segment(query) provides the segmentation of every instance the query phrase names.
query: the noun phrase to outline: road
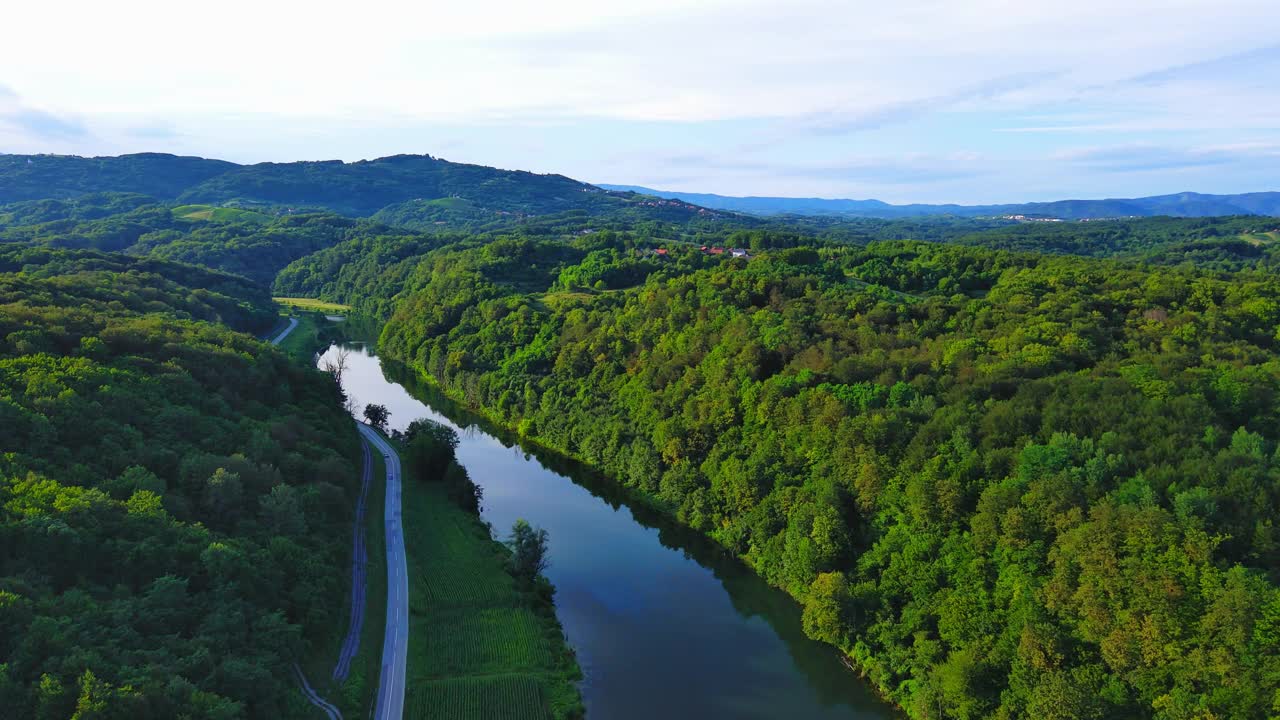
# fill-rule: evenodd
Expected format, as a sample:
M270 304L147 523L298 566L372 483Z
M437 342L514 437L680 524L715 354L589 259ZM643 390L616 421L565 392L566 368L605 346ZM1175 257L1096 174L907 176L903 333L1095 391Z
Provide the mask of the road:
M281 342L298 326L299 322L296 318L291 317L289 320L289 326L282 331L274 338L270 340L271 344L277 345Z
M352 586L351 607L348 632L332 673L332 679L340 683L346 680L349 674L351 662L358 653L364 618L367 592L367 567L368 557L366 541L366 503L372 476L372 455L369 442L362 442L363 457L362 485L356 508L353 536Z
M400 720L403 714L408 631L408 600L407 565L401 521L401 468L399 456L380 434L366 425L360 423L357 427L371 445L385 457L386 483L384 517L387 564L387 594L385 630L380 678L374 716L375 720Z
M302 689L304 695L309 702L321 710L331 720L343 720L343 717L337 708L320 697L312 687L307 680L299 665L295 664L294 667L295 675Z

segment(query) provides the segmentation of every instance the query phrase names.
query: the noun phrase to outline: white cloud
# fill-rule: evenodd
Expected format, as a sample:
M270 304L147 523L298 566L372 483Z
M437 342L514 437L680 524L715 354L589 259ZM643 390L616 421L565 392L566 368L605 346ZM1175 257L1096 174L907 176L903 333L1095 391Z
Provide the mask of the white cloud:
M1141 143L1137 144L1075 148L1059 151L1053 154L1052 159L1108 172L1152 172L1198 168L1206 166L1243 163L1274 162L1273 158L1280 157L1280 145L1260 142L1196 147L1170 147Z
M624 4L586 0L350 1L236 0L201 4L130 0L11 4L5 8L0 60L0 106L41 112L0 125L0 150L100 153L155 149L217 155L237 160L366 157L393 152L436 152L447 141L472 154L461 158L616 181L665 173L658 154L743 155L753 174L712 165L680 175L761 193L803 185L806 192L912 192L960 192L967 173L1010 165L1003 174L984 175L982 192L1014 192L1063 179L1044 176L1043 166L1067 164L1083 173L1092 166L1053 157L1078 141L1109 147L1147 140L1167 149L1280 140L1280 94L1273 90L1280 20L1274 0L1077 0L1071 3L921 0L657 0ZM515 150L491 140L512 128L544 132L546 138L523 136ZM605 141L553 130L592 124ZM842 168L846 174L794 176L794 168ZM637 125L665 128L666 137L633 137ZM971 150L983 157L965 165L953 157ZM605 159L621 155L631 164L617 168Z
M1280 17L1270 0L1081 2L1064 5L977 0L968 3L924 2L696 2L665 0L635 4L558 0L541 3L484 0L462 3L375 0L359 3L230 1L201 5L125 0L116 3L80 2L72 12L60 3L21 3L6 9L7 40L0 47L0 66L19 93L64 110L91 113L261 112L292 116L393 111L419 117L450 118L551 106L577 115L690 121L745 117L792 117L838 109L851 112L952 97L956 91L1020 73L1071 72L1039 94L1063 93L1071 82L1105 83L1211 58L1280 31Z

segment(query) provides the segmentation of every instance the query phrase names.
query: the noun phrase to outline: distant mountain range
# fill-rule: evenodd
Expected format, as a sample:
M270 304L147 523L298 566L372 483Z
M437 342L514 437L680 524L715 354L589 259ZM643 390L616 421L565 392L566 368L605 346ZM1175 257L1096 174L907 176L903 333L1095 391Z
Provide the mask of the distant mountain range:
M593 185L557 174L542 174L452 162L426 155L400 155L356 162L320 161L242 165L219 160L154 153L87 158L59 155L0 155L0 205L30 200L65 199L100 192L139 193L164 201L274 211L323 209L354 217L374 217L377 221L413 229L428 229L443 225L473 229L564 214L600 220L654 220L682 223L690 220L734 217L735 222L753 222L749 216L790 215L887 219L936 216L976 217L1006 215L1068 219L1166 215L1186 217L1233 215L1280 215L1280 191L1221 196L1190 193L1133 199L1084 200L977 206L947 205L893 205L876 200L842 200L760 197L740 197L660 191L637 186Z
M757 215L784 215L851 217L891 219L927 216L977 217L999 215L1021 215L1031 218L1055 218L1070 220L1140 216L1202 217L1232 215L1257 215L1280 216L1280 192L1263 192L1229 195L1214 195L1189 192L1130 199L1072 200L1030 203L970 206L951 204L938 205L922 204L894 205L875 200L768 197L736 197L711 194L664 191L638 186L601 184L597 187L620 192L633 192L665 198L682 200L703 207Z

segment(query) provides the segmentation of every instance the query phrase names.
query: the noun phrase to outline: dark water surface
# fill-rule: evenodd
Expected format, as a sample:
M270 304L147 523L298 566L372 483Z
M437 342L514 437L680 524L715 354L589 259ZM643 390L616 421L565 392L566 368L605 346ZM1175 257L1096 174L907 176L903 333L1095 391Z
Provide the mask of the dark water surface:
M473 415L393 365L384 369L378 359L360 346L348 346L350 353L343 385L358 407L377 402L390 410L390 428L402 429L416 418L429 417L459 430L458 460L484 491L483 516L502 535L520 517L550 533L550 566L546 573L557 589L557 612L586 676L582 687L589 718L604 720L707 718L887 719L900 717L843 666L836 650L803 637L798 604L769 586L709 540L640 505L629 506L624 495L581 465L541 449L522 449L514 437Z

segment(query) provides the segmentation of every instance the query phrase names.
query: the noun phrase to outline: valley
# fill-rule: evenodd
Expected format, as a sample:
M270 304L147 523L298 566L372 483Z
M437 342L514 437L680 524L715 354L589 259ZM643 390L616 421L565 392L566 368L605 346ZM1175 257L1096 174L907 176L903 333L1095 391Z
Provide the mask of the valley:
M248 166L153 155L116 158L20 158L0 187L0 469L0 701L23 716L67 718L81 706L105 707L122 717L521 717L1092 718L1263 718L1277 696L1280 517L1280 252L1274 218L1255 215L1026 224L981 218L762 218L602 190L569 179L401 156L376 161ZM506 541L521 519L550 534L545 564Z

